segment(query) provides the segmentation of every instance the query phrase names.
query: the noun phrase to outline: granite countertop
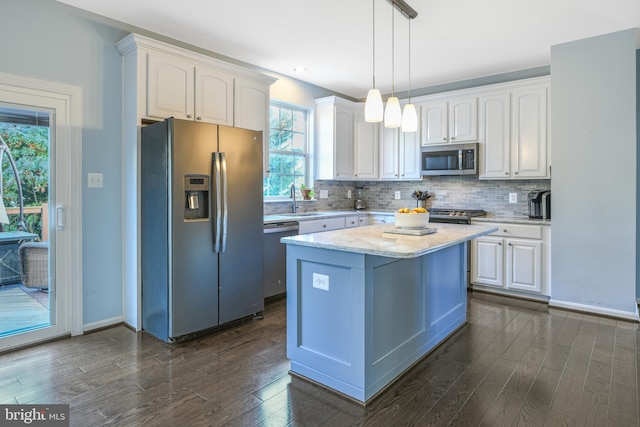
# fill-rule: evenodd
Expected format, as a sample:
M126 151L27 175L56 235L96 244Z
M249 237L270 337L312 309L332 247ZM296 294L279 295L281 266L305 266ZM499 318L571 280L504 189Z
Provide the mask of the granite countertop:
M395 211L367 210L334 210L330 211L314 211L294 213L278 214L264 215L264 224L281 222L286 221L297 221L314 220L328 218L345 217L357 215L393 215Z
M474 217L472 219L472 223L502 223L515 224L538 225L551 226L551 220L533 219L527 216L523 215L486 215L488 216Z
M331 231L286 237L280 239L283 243L302 246L327 249L396 258L409 258L418 257L433 252L497 231L498 227L487 225L465 225L438 223L430 223L428 228L436 228L436 233L419 236L384 233L385 229L393 228L393 225L374 225L363 227L357 227Z

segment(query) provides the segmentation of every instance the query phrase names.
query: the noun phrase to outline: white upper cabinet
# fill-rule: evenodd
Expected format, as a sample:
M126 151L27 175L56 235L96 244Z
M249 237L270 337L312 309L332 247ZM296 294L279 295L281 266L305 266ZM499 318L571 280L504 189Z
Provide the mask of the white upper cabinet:
M200 66L195 69L195 116L196 121L200 121L231 126L235 123L233 114L234 106L234 78L231 74L224 73L214 69ZM254 130L264 130L266 127L262 127Z
M422 114L421 113L422 129L422 145L429 145L453 143L461 143L473 141L477 141L478 137L478 123L477 98L474 96L467 96L463 97L456 97L448 99L439 97L438 99L425 102L421 104Z
M162 120L171 117L262 131L264 144L264 170L268 172L269 129L268 124L269 100L269 87L277 79L248 69L136 34L130 34L115 45L123 56L124 90L123 110L128 122L125 132L130 140L139 133L139 126L145 122Z
M510 120L511 109L510 105L511 99L511 94L507 92L484 95L479 97L480 115L480 139L482 143L479 144L480 172L480 178L508 178L510 174L511 153L510 149L511 141L511 133Z
M170 117L233 126L233 76L205 66L197 66L190 62L164 54L153 52L147 55L147 116L161 119Z
M265 136L268 140L268 123L269 99L269 88L260 83L245 79L239 78L235 78L235 85L234 110L234 126L247 129L266 131Z
M423 130L422 135L422 145L437 144L448 143L448 105L446 101L438 101L436 102L431 102L421 105L421 118Z
M399 129L389 129L380 124L380 178L384 180L422 180L420 165L420 126L419 122L417 132L403 132ZM420 115L420 106L416 106L417 114Z
M195 66L191 63L166 55L150 52L147 56L147 87L146 112L147 116L162 119L169 117L192 120L194 115L194 92Z
M479 171L479 179L518 179L549 178L548 141L548 81L537 79L534 83L521 85L511 88L500 88L479 97L480 134L479 141L480 158Z
M352 102L332 96L316 100L316 165L317 179L332 179L349 180L353 178L354 170L354 108Z
M379 176L378 171L379 153L379 142L378 133L379 127L377 123L369 123L365 121L364 113L364 109L359 109L354 112L354 178L361 180L377 179Z
M527 178L541 178L548 177L547 158L547 117L548 113L547 102L548 87L533 87L520 89L512 91L512 177Z

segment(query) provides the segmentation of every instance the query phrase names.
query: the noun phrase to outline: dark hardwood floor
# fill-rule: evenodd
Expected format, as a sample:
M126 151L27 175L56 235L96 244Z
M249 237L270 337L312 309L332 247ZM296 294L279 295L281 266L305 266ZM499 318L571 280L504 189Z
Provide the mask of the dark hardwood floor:
M289 363L286 357L285 303L283 299L267 305L264 318L202 338L171 347L145 333L135 333L121 326L0 355L0 403L69 403L72 426L136 425L163 426L416 426L441 425L474 426L524 425L537 426L639 426L638 373L640 366L640 333L638 324L548 308L543 304L477 293L469 293L469 323L402 377L366 408L288 374Z

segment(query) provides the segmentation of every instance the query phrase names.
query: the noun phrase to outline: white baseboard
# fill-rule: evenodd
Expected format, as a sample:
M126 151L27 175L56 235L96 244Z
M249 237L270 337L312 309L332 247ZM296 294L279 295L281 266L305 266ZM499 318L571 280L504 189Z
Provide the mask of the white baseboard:
M93 330L107 327L123 323L123 316L118 316L112 318L106 319L96 322L89 323L83 325L83 331L86 332Z
M638 322L640 319L637 305L635 308L635 312L629 312L615 309L611 309L589 305L551 299L549 299L549 307L554 307L583 312L590 313L629 320Z

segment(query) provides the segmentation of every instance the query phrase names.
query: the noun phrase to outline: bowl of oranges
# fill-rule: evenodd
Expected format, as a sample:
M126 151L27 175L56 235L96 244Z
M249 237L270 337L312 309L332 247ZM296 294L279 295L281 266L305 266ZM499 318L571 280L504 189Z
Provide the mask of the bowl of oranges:
M429 213L427 209L420 207L411 209L407 208L400 208L395 214L395 225L397 228L408 229L421 229L426 227L429 221Z

